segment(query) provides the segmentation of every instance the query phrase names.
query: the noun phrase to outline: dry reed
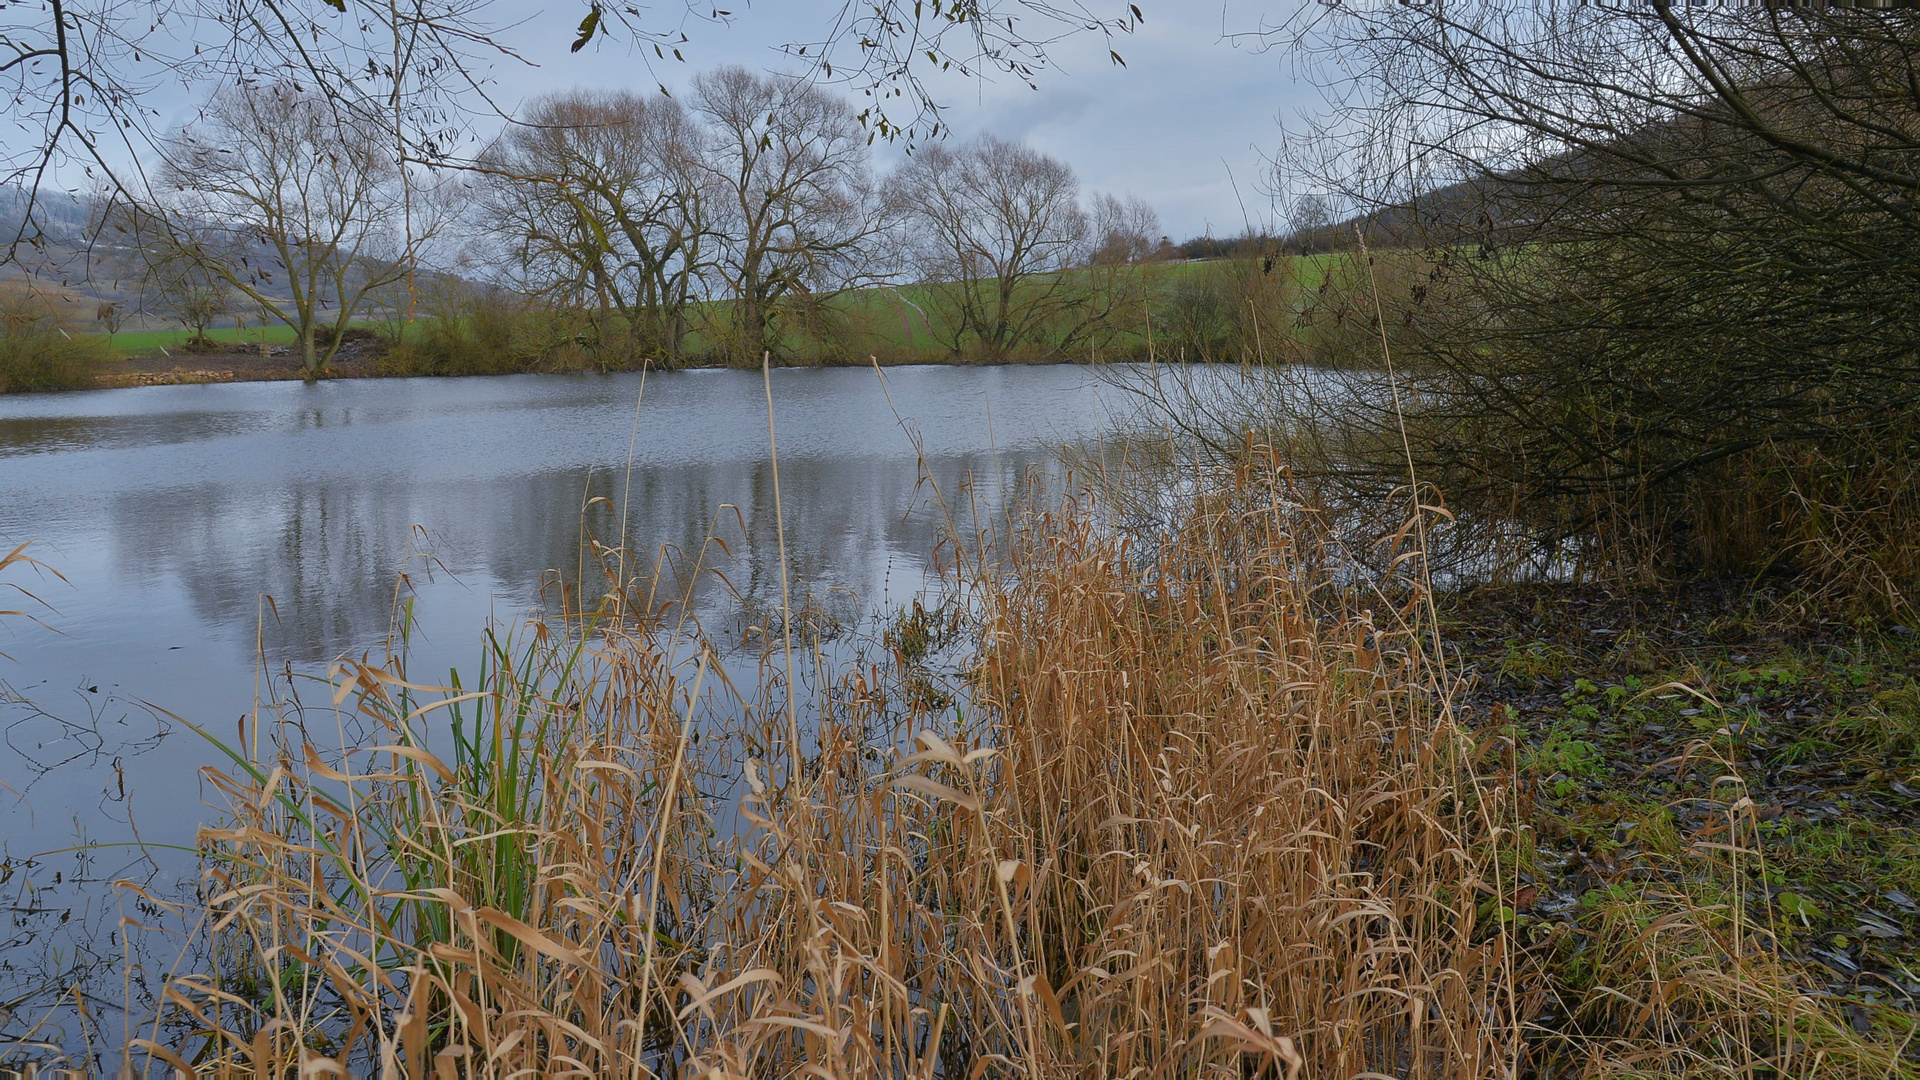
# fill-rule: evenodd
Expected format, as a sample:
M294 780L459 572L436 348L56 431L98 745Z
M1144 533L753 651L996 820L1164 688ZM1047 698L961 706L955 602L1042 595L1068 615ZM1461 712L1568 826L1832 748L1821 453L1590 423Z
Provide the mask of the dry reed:
M786 675L770 655L760 687L716 697L705 659L676 665L673 635L601 621L587 633L540 627L524 647L495 642L474 688L414 686L399 665L341 667L334 701L345 755L320 748L302 721L261 713L274 751L216 774L232 819L203 835L210 876L203 969L170 981L167 1010L138 1049L172 1065L221 1072L339 1068L397 1073L749 1076L1236 1075L1264 1060L1288 1075L1500 1076L1515 1053L1501 935L1483 933L1478 811L1432 676L1402 627L1374 625L1266 471L1246 471L1198 504L1179 530L1141 547L1109 533L1083 504L1024 519L999 559L969 581L981 647L961 707L937 712L880 668L828 673L813 695L811 745L795 759L780 709ZM744 760L740 798L727 800L723 769Z
M333 701L345 754L323 750L297 713L269 726L270 752L212 776L230 799L230 820L202 836L210 878L197 971L175 977L139 1054L206 1075L312 1074L759 1077L1507 1077L1525 1075L1896 1076L1901 1052L1838 1026L1767 947L1766 915L1697 901L1624 916L1596 947L1613 964L1580 987L1559 986L1548 948L1515 951L1512 853L1527 837L1495 758L1502 742L1457 729L1416 584L1355 576L1266 456L1255 455L1200 484L1177 525L1146 540L1107 529L1088 496L1018 520L994 559L976 551L964 582L978 647L956 707L912 690L903 670L827 667L818 649L799 648L814 679L806 746L789 729L790 660L769 649L754 686L669 629L606 618L539 626L522 646L494 641L475 687L420 688L397 665L340 667Z

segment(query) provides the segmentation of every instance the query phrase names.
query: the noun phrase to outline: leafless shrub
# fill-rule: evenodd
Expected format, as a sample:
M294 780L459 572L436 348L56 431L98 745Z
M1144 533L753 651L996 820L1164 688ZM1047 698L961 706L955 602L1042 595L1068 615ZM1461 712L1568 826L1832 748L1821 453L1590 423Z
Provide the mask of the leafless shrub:
M1920 52L1920 23L1910 15L1742 6L1720 9L1492 4L1461 8L1389 6L1347 9L1307 35L1359 71L1335 125L1296 143L1296 165L1320 166L1376 243L1426 247L1428 271L1405 292L1411 324L1398 359L1411 380L1401 408L1354 419L1388 455L1363 465L1380 477L1404 474L1403 418L1417 468L1458 506L1519 516L1546 551L1575 544L1603 564L1753 574L1771 566L1847 578L1861 595L1910 595L1912 555L1868 536L1899 536L1912 506L1890 486L1847 482L1862 467L1906 475L1920 390L1913 281L1920 101L1902 75ZM1822 557L1843 540L1871 543L1858 559ZM1391 326L1402 299L1383 283L1380 302ZM1832 522L1873 518L1881 525L1833 532Z

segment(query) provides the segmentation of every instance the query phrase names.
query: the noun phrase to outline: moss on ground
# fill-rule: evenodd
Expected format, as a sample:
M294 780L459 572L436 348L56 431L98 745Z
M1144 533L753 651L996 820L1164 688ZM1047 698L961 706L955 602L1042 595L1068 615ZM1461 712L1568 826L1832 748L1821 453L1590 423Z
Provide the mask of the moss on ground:
M1840 621L1788 586L1693 586L1629 593L1566 585L1484 588L1452 596L1442 618L1469 678L1462 704L1483 738L1501 739L1516 784L1520 839L1504 857L1516 878L1509 917L1541 980L1538 1019L1542 1061L1572 1058L1551 1048L1646 1022L1646 1012L1622 1013L1637 981L1655 983L1726 953L1735 934L1757 939L1753 950L1813 1006L1791 1025L1798 1048L1821 1053L1841 1039L1875 1044L1899 1056L1898 1076L1920 1073L1915 1021L1920 990L1920 635L1896 621Z

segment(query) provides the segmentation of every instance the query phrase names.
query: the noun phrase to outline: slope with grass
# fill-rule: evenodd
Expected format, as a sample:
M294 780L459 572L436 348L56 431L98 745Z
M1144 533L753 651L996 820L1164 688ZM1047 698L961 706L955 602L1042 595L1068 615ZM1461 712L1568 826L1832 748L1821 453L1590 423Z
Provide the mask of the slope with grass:
M940 285L882 286L849 291L787 312L780 363L794 365L1127 361L1351 362L1367 324L1351 293L1361 275L1352 256L1335 254L1155 263L1068 272L1064 281L1036 280L1016 292L1016 304L1059 286L1075 292L1083 302L1037 328L1033 336L1005 353L987 356L951 323L951 291ZM742 361L725 351L732 304L723 300L697 304L681 354L673 358L628 338L617 321L495 293L473 295L450 314L384 315L354 323L372 345L340 360L332 376L495 374L534 371L628 370L640 366L710 366ZM68 326L69 336L100 353L98 377L108 385L186 378L289 378L298 365L274 362L294 346L291 329L280 323L208 329L203 342L190 342L187 329L129 329L110 335Z

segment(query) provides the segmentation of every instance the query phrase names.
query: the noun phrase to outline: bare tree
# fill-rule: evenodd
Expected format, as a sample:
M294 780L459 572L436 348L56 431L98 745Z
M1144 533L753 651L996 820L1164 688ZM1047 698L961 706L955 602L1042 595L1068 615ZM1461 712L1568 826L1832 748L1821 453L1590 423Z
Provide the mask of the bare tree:
M399 160L442 165L467 164L459 152L474 113L497 116L485 90L485 64L519 57L500 32L493 0L326 0L312 5L216 0L52 0L0 5L0 112L10 136L0 147L0 185L16 185L27 194L28 207L0 238L0 262L10 260L19 243L36 239L46 218L35 200L43 183L76 163L128 191L143 186L139 168L166 139L154 128L153 96L171 85L225 84L241 78L284 79L317 88L333 107L383 131ZM861 91L870 102L860 122L882 137L935 138L943 132L939 104L921 78L930 71L1009 75L1031 84L1049 64L1048 47L1066 37L1093 32L1111 40L1139 24L1139 9L1118 1L1104 14L1082 3L1053 0L985 0L950 4L881 0L821 11L820 31L786 46L816 81L837 81ZM575 12L527 25L509 12L517 33L564 34L577 52L611 33L625 38L640 66L681 57L690 32L735 21L729 12L692 1L660 8L579 0Z
M208 346L206 329L230 309L230 296L217 282L207 281L194 282L185 278L176 280L176 288L167 294L167 299L176 318L191 331L187 344L197 347Z
M198 347L205 343L205 330L232 307L233 293L221 275L163 244L156 244L147 250L139 285L143 309L158 309L189 330L188 344Z
M1146 262L1161 256L1164 238L1160 219L1152 206L1136 196L1123 200L1109 193L1096 193L1091 200L1092 228L1099 245L1092 254L1091 261L1096 265L1122 265Z
M1456 497L1524 508L1551 544L1608 530L1648 541L1671 557L1745 568L1823 548L1832 521L1910 504L1920 392L1920 138L1920 20L1910 12L1824 8L1489 5L1358 6L1318 21L1303 43L1334 52L1349 74L1333 124L1296 143L1318 182L1359 208L1375 237L1426 247L1430 266L1387 304L1389 320L1418 330L1406 360L1420 370L1418 468ZM1920 578L1910 544L1904 573Z
M1056 348L1086 319L1072 317L1088 301L1088 281L1071 272L1090 256L1091 221L1079 204L1079 182L1068 165L1023 145L984 135L954 150L942 145L924 146L892 175L887 186L887 203L901 230L916 274L933 293L945 316L947 344L958 354L972 345L987 359L1005 359L1022 346Z
M1326 196L1309 193L1288 199L1285 219L1287 226L1286 239L1293 248L1303 253L1325 252L1349 245L1354 241L1351 234L1341 235L1330 201Z
M433 233L433 221L402 213L407 198L400 167L383 135L331 109L321 97L284 83L258 85L242 83L217 95L200 120L171 139L153 209L140 217L144 245L166 262L186 263L216 277L274 319L293 329L307 377L324 374L348 327L370 293L409 274L408 241L401 236L402 220L410 221L412 244ZM412 200L416 213L431 202L417 194ZM324 323L333 331L322 341L319 331Z
M505 247L514 273L529 292L586 307L604 316L615 314L641 346L671 361L679 358L687 328L687 313L707 258L711 178L699 163L700 136L679 103L669 97L575 91L537 101L528 114L480 159L490 177L483 203L489 230Z
M862 261L876 233L866 136L847 102L798 79L728 67L696 78L697 108L709 127L705 165L719 194L714 221L724 243L714 265L723 291L732 298L732 353L748 361L781 349L782 304L812 302L861 280L868 272Z

